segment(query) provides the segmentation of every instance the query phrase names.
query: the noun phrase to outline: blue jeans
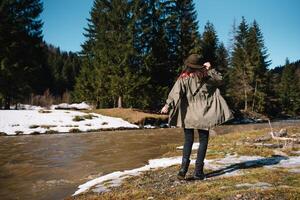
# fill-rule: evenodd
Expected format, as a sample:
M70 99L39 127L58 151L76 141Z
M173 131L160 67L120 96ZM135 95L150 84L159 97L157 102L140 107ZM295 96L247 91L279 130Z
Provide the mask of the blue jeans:
M201 129L198 129L199 138L199 142L200 144L198 149L196 163L204 163L204 159L206 155L207 148L209 136L209 131ZM183 161L185 160L189 160L192 151L192 147L194 140L194 129L184 129L184 138L183 157Z

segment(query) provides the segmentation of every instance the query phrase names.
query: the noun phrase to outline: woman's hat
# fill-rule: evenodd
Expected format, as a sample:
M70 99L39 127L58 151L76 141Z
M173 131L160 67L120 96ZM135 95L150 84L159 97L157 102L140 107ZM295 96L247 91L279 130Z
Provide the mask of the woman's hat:
M188 57L184 62L185 65L192 68L203 68L203 59L201 55L197 54L192 54L188 56Z

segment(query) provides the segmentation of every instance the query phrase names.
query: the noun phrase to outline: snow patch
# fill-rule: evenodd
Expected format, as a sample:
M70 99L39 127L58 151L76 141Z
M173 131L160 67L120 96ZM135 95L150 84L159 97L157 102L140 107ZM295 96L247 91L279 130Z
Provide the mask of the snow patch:
M238 188L246 187L249 188L264 188L262 189L272 187L272 185L268 183L264 182L258 182L253 184L249 183L245 183L234 185Z
M158 127L148 124L143 126L145 129L154 129Z
M192 148L192 150L197 150L199 147L199 143L193 143ZM180 146L176 147L176 149L181 150L183 150L183 146Z
M64 103L56 105L51 106L51 109L67 109L82 110L90 110L92 109L90 105L89 105L84 102L80 103L76 103L70 104Z
M0 113L0 131L8 135L27 134L37 133L56 132L88 131L100 129L121 128L139 128L138 126L130 123L120 118L110 117L94 113L85 113L77 111L65 110L2 110ZM74 120L75 118L79 118L79 120Z
M242 173L241 169L260 166L269 168L284 167L300 167L300 156L292 157L288 157L276 156L267 158L258 156L246 156L230 155L226 155L226 157L219 159L205 160L205 167L214 171L217 171L206 175L208 177L219 176L231 176L243 174ZM130 176L138 176L141 172L146 171L153 169L169 167L169 166L181 164L182 156L177 157L163 158L149 160L149 164L146 165L139 168L131 169L132 170L119 171L108 174L89 181L79 186L77 191L72 195L74 196L83 192L85 192L93 188L92 191L97 192L105 192L111 190L107 187L113 187L121 185L122 180ZM237 185L237 187L243 187L247 186L256 187L269 187L268 183L256 183L258 184L247 185L243 184ZM195 160L191 160L191 164L195 164ZM299 171L295 170L293 171L296 173Z
M106 186L102 183L109 184L111 187L120 185L121 181L122 180L130 176L134 176L138 175L142 172L163 167L163 168L167 167L181 163L181 157L170 157L172 158L167 158L155 159L149 160L149 164L146 165L139 168L136 168L131 170L119 171L108 174L92 180L87 182L88 183L83 184L78 187L79 188L73 195L73 196L79 194L88 190L92 187L96 186L96 188L92 191L96 191L103 192L108 190Z

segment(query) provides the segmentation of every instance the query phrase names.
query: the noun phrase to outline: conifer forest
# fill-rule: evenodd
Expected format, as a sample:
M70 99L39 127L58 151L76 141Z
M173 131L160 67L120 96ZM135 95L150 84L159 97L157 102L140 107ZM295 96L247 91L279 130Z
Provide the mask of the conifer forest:
M202 55L205 61L211 62L213 67L223 74L224 81L220 89L232 109L236 111L240 110L251 111L275 117L288 116L295 116L300 114L300 60L293 62L286 59L285 65L271 68L272 60L268 58L269 53L259 21L248 21L244 18L238 19L230 28L230 46L219 40L217 31L212 23L208 21L204 26L204 31L200 33L194 2L190 0L94 0L86 26L83 32L85 39L80 52L65 52L54 46L45 42L43 38L43 21L39 18L44 9L41 0L0 0L0 109L9 109L18 103L33 103L38 96L50 96L61 102L67 99L70 102L87 102L98 108L111 108L115 107L136 108L156 112L165 104L165 100L171 88L182 69L185 58L193 52Z

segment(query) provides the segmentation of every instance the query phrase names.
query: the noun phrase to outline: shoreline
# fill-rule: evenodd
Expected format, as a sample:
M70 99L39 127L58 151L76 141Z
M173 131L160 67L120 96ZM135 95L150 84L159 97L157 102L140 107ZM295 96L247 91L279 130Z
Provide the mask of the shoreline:
M300 188L294 186L296 182L300 182L300 146L287 146L283 148L275 148L271 145L261 146L255 146L257 138L263 138L267 133L267 129L249 130L241 132L231 132L228 134L211 137L207 154L205 172L210 177L202 181L178 181L175 176L179 168L181 159L181 149L170 147L169 151L160 157L148 161L149 164L133 169L122 171L117 171L109 173L80 185L76 193L66 199L74 199L85 200L130 198L143 199L150 197L154 199L159 199L163 197L166 192L171 195L169 199L180 199L190 195L190 191L198 191L189 198L200 198L209 199L217 197L232 199L238 194L244 196L249 192L252 198L260 195L269 197L275 194L284 199L290 199L291 196L299 198L299 194ZM300 138L300 129L298 125L292 126L283 126L289 129L289 135L295 135ZM157 164L152 168L148 166L154 161L158 162L164 159L170 159L170 162L162 162L162 164ZM284 191L277 189L278 180L285 180L284 177L288 177L286 181L279 182L283 187L288 186ZM204 193L196 189L204 186L205 184L208 191ZM194 147L191 158L193 164L196 154L196 149ZM222 194L224 184L228 188L228 192ZM275 140L269 140L264 143L276 144ZM192 163L188 174L192 173L194 167ZM259 192L254 194L252 188ZM213 191L217 191L217 193L209 194ZM176 190L181 192L171 193ZM213 188L218 184L218 188Z
M144 130L153 129L164 129L181 128L179 127L153 127L149 128L141 127L136 128L124 127L120 127L118 128L108 128L96 129L92 129L88 131L84 131L66 132L58 132L52 131L41 133L34 132L29 134L21 134L11 135L0 132L0 137L8 137L27 136L47 135L59 135L78 134L86 134L93 133L110 132L117 131L136 130L141 130L146 129ZM238 123L229 123L227 122L221 125L219 125L211 129L213 130L220 127L225 126L230 126L249 125L259 125L257 124L264 125L264 124L268 125L268 121L263 121L262 122L258 122ZM272 123L279 123L283 122L292 123L296 123L300 122L300 119L276 119L269 121Z

